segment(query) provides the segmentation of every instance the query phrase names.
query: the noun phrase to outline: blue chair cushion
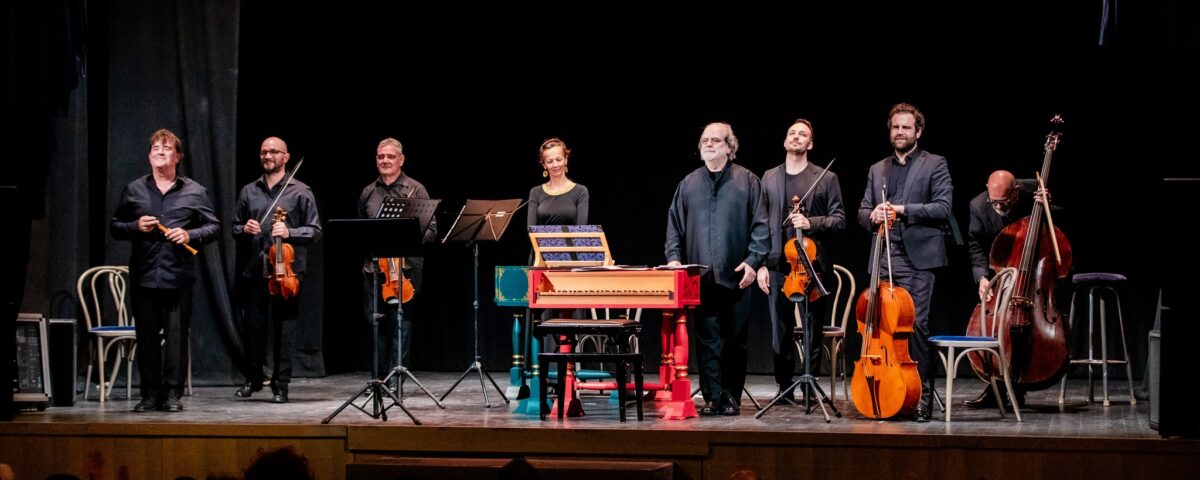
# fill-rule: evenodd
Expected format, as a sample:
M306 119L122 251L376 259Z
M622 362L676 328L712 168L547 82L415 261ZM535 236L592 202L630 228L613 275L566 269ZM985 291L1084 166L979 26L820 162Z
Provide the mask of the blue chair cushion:
M1126 282L1128 278L1123 275L1115 273L1110 273L1096 272L1094 273L1085 273L1077 274L1072 277L1072 282L1080 286L1090 285L1094 286L1101 285L1107 285Z
M928 338L929 342L937 342L941 341L946 342L995 342L997 338L982 336L960 336L941 335Z
M103 326L101 327L94 327L88 331L94 333L113 332L135 332L135 326Z

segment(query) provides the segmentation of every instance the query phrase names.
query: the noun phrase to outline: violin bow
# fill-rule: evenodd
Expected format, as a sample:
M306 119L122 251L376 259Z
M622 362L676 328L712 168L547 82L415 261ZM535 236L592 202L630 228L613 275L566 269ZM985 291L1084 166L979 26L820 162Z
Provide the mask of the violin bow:
M1056 259L1056 262L1061 263L1061 256L1055 233L1055 229L1052 217L1048 198L1045 198L1042 203L1049 227L1049 235L1051 239ZM1046 187L1040 172L1036 172L1036 177L1039 185L1039 189L1044 192L1046 191Z
M274 198L272 202L264 212L262 219L260 219L258 223L262 225L266 222L267 218L272 215L275 206L285 192L287 188L302 165L305 157L301 157L296 166L288 175L282 188L278 195Z
M892 273L892 265L890 240L891 214L885 214L883 225L885 240L886 255L888 264L888 274L889 290L894 296L894 283ZM881 195L884 203L888 203L889 209L891 209L890 203L887 199L886 188L888 187L884 184L881 191Z
M793 209L789 212L788 216L798 212L799 208L813 191L814 191L816 187L829 170L832 165L838 158L834 157L821 172L805 194L800 198L798 202L794 202ZM785 220L783 227L787 226L788 222Z

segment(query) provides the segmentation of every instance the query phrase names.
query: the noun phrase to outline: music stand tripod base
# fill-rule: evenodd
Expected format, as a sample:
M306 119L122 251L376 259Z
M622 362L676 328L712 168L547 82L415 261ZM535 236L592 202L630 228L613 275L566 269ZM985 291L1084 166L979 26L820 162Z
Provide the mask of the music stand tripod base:
M414 210L425 218L402 214L384 215L384 207L395 206L399 209L407 208L407 204L398 206L393 198L389 196L379 214L382 218L366 219L334 219L329 221L327 238L344 236L355 241L347 244L362 258L370 258L373 265L377 265L380 258L415 256L421 253L422 235L421 221L428 221L437 202L424 199L403 199L414 203ZM384 315L378 313L380 285L378 273L371 273L372 283L372 310L370 318L372 329L372 378L362 390L350 397L321 423L326 424L348 407L353 407L373 418L387 420L387 410L397 406L417 425L422 424L403 404L403 400L387 388L387 384L398 372L412 380L442 408L446 408L402 365L395 366L385 378L380 379L377 369L379 354L377 344L379 321ZM403 308L398 304L395 318L398 360L402 358L403 326ZM365 394L366 398L361 405L354 402ZM384 397L391 398L392 404L384 406ZM366 404L372 405L369 412Z
M804 391L805 414L811 414L815 406L820 408L826 422L831 423L829 412L826 408L826 404L839 419L843 416L819 385L815 377L811 374L812 340L813 327L808 307L808 297L805 293L799 303L803 304L804 327L803 340L805 358L802 359L804 363L803 374L787 388L782 391L763 408L756 413L754 418L759 419L771 408L785 399L788 394L794 392L798 386L804 385L808 387ZM817 397L814 402L813 395Z

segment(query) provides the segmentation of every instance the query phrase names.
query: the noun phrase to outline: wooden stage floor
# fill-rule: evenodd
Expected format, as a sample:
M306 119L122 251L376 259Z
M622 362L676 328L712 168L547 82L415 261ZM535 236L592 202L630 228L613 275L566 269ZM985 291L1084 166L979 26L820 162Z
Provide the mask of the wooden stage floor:
M389 410L389 420L374 419L354 409L346 409L325 426L320 422L369 380L363 373L294 380L288 404L272 404L267 389L248 400L231 397L235 387L197 387L182 413L133 413L121 387L107 403L78 400L74 406L24 412L11 423L0 424L0 460L39 479L59 471L78 475L90 468L81 450L95 447L109 469L119 465L145 474L145 478L203 477L213 472L234 472L250 460L256 449L292 445L306 455L319 478L346 478L347 465L389 461L395 457L455 459L535 458L673 462L675 478L724 478L739 468L755 469L763 478L850 477L863 465L853 460L865 454L883 468L875 472L889 477L952 477L1011 478L1017 475L1069 478L1155 478L1188 477L1200 472L1200 442L1162 439L1148 424L1148 401L1131 405L1124 381L1110 382L1111 407L1086 402L1086 383L1079 378L1069 381L1066 406L1057 405L1057 389L1028 393L1021 423L1010 414L1001 419L996 409L974 410L961 407L961 402L975 396L985 385L974 378L960 377L955 386L953 422L944 422L938 410L930 423L864 419L838 391L838 406L844 415L827 424L818 411L806 415L801 406L778 405L756 420L752 403L744 397L741 416L664 420L651 402L646 402L646 421L637 422L631 405L627 423L618 423L616 404L603 395L583 395L586 417L541 422L536 415L513 413L516 401L506 407L491 388L492 408L484 408L478 375L473 373L448 397L442 410L408 383L404 405L424 424L417 427L397 407ZM462 372L413 372L439 397ZM750 376L748 391L764 405L777 390L770 376ZM491 374L502 387L507 385L507 373Z

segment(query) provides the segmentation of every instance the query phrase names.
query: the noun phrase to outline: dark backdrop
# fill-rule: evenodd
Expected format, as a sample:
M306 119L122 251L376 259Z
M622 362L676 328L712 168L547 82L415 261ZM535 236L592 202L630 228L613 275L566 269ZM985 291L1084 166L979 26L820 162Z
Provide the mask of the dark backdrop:
M352 217L358 192L375 177L373 154L377 141L390 135L404 142L407 172L443 201L439 219L444 231L466 198L522 198L541 180L535 149L545 137L561 136L573 150L570 177L590 188L592 222L604 225L617 261L630 264L661 264L666 208L678 179L701 164L695 150L699 133L707 121L730 121L741 141L739 163L759 173L783 161L782 135L796 116L815 124L814 160L822 165L835 157L851 224L830 256L865 280L868 233L853 222L870 164L889 154L884 120L891 104L909 101L923 110L929 122L919 145L948 158L956 189L954 210L965 233L967 201L982 190L988 173L1002 167L1028 177L1039 168L1050 116L1061 112L1067 122L1049 182L1055 198L1069 212L1057 219L1073 242L1076 271L1115 271L1135 279L1125 298L1132 356L1142 359L1158 283L1147 249L1114 251L1112 242L1148 227L1146 195L1163 175L1194 171L1191 165L1171 164L1162 128L1183 129L1195 120L1166 113L1196 102L1176 65L1194 45L1194 33L1176 30L1179 12L1130 10L1108 21L1101 44L1101 3L1029 10L962 7L952 11L914 10L870 13L782 11L753 16L719 11L701 20L618 12L592 12L589 21L536 14L503 24L479 18L414 17L404 10L243 6L239 95L238 182L257 175L254 153L264 135L281 135L308 160L300 176L313 187L324 218ZM419 369L463 369L470 361L472 271L469 249L445 244L429 249L425 291L412 309L417 322L413 366ZM325 360L331 371L365 367L367 330L360 318L356 262L325 252ZM491 306L491 266L525 262L529 244L518 223L501 242L481 247L481 341L487 367L503 368L509 355L507 313ZM934 313L935 331L961 332L974 299L965 248L955 248L953 265L940 275ZM769 339L760 304L751 330L751 371L769 372ZM656 315L646 320L656 332Z
M1164 318L1164 342L1191 334L1184 282L1196 263L1187 255L1183 198L1194 198L1194 189L1178 182L1171 197L1161 196L1163 177L1199 177L1191 152L1196 120L1197 7L1189 3L1071 2L1034 8L1010 5L911 6L882 10L835 6L835 11L708 8L689 13L596 8L574 17L557 10L415 13L399 6L303 6L287 3L104 1L83 2L87 20L80 88L67 109L72 128L58 129L58 148L46 147L52 126L40 117L63 94L41 95L47 73L78 60L74 55L30 55L59 24L35 22L21 9L7 10L5 89L4 184L40 193L48 170L85 169L84 179L53 181L45 203L24 194L21 218L41 218L48 205L68 204L66 191L87 195L86 205L51 207L50 232L76 231L53 223L86 217L90 235L37 235L29 276L46 292L63 292L73 281L59 251L80 271L93 263L124 262L124 251L103 233L119 186L145 171L144 138L159 126L178 130L188 145L183 171L209 186L227 228L236 188L257 176L256 148L265 135L280 135L306 163L299 177L313 187L324 219L353 216L358 191L375 177L372 156L381 137L400 138L409 159L405 169L443 200L443 234L465 198L521 198L541 180L535 149L548 136L562 136L574 150L570 176L591 189L593 222L604 225L619 263L661 264L665 209L677 180L700 164L695 143L705 122L729 121L742 141L739 162L758 173L783 161L782 135L796 116L816 124L814 160L823 165L834 157L852 219L868 165L888 154L884 122L889 105L903 101L917 104L929 119L921 147L948 157L955 185L955 214L965 228L967 203L996 167L1027 176L1038 168L1048 117L1060 112L1068 121L1050 181L1055 200L1067 209L1060 222L1074 244L1076 271L1114 271L1134 279L1124 296L1132 353L1140 372L1158 286L1167 285L1164 301L1177 309ZM302 375L367 369L368 333L360 315L358 263L332 248L329 241L314 248L301 336ZM412 307L417 326L412 368L459 371L470 362L472 259L463 246L436 246L428 252L426 289ZM204 354L196 364L198 381L233 383L238 341L229 333L232 248L227 238L206 250L194 343ZM525 263L529 247L518 223L501 242L481 248L481 351L488 369L507 368L509 312L491 306L491 266ZM960 332L973 298L965 248L956 248L953 265L940 275L934 313L936 331ZM868 232L851 224L829 256L864 279ZM765 317L752 322L752 372L769 370ZM13 255L4 280L20 287L21 255ZM1178 318L1179 336L1168 335L1169 317ZM645 318L652 333L659 323L654 314ZM21 304L19 288L4 291ZM642 342L654 356L658 342Z

